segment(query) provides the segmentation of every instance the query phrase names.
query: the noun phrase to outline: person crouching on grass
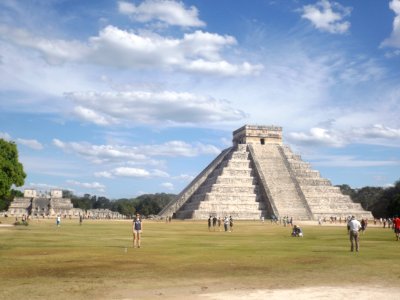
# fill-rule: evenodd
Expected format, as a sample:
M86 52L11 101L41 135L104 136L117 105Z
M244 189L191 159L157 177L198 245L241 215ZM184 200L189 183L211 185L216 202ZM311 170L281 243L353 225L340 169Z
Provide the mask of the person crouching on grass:
M142 247L140 245L140 241L142 230L142 220L139 213L137 213L135 218L133 220L132 231L133 229L133 246L135 249L137 245L138 248Z

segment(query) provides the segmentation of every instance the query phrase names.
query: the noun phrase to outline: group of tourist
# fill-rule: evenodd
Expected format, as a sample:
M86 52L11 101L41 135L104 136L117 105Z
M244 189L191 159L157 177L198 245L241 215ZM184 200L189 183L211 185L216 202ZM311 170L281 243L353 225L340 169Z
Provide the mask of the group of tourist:
M355 251L358 252L359 250L359 233L361 232L365 232L368 223L368 219L362 219L360 223L353 215L348 222L347 227L350 239L351 247L351 252ZM396 241L399 241L400 237L400 218L396 216L392 219L392 228L394 231L396 239ZM385 227L387 225L384 225L384 229Z
M224 229L224 231L227 232L229 228L229 232L232 232L233 230L233 220L232 216L225 216L223 220L220 218L222 217L212 216L210 215L208 219L208 230L211 231L216 231L216 227L218 226L218 231L221 231L221 225L223 221Z
M349 216L347 219L347 228L351 245L350 250L352 252L358 252L360 247L359 238L360 232L365 232L366 228L367 228L368 220L363 218L360 223L354 216ZM219 217L210 215L208 219L208 231L216 231L216 227L218 226L218 230L221 231L221 226L223 222L225 232L230 231L228 232L233 232L233 220L232 216L225 216L223 220ZM133 247L141 248L141 234L143 229L142 218L138 212L133 220L132 226L133 238ZM297 225L293 225L293 218L289 218L284 218L284 224L292 224L293 229L291 235L294 237L303 237L303 232L301 228ZM392 220L392 224L395 234L397 242L400 240L400 218L396 216ZM60 224L61 219L59 215L56 220L58 227ZM82 220L80 217L80 224Z

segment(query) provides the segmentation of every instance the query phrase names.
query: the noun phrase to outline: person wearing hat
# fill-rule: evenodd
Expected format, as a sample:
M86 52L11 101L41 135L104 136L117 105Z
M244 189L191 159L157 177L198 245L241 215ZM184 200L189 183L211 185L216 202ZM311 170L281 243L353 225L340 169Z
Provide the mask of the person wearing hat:
M361 225L359 221L357 220L356 220L355 216L352 216L347 225L348 230L350 238L351 246L351 252L355 251L354 250L354 245L355 243L355 247L357 253L359 250L359 232L361 229Z

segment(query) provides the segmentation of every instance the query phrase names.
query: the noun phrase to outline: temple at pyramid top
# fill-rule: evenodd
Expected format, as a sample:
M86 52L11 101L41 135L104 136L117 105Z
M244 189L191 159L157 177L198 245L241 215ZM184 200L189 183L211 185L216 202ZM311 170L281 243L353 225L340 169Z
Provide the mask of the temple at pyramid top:
M270 126L249 125L245 125L238 129L233 132L233 145L244 144L269 144L273 143L274 144L282 144L282 127Z
M283 144L282 137L282 127L270 126L246 125L233 132L233 146L224 150L178 195L176 200L171 201L159 214L163 217L172 217L182 219L206 219L210 216L231 216L236 219L281 218L285 216L300 220L312 220L332 217L343 218L354 215L360 218L372 218L372 213L364 210L359 203L353 203L349 196L343 195L338 187L334 187L329 180L321 177L319 172L312 169L309 163L303 161L299 155L294 154L288 146Z

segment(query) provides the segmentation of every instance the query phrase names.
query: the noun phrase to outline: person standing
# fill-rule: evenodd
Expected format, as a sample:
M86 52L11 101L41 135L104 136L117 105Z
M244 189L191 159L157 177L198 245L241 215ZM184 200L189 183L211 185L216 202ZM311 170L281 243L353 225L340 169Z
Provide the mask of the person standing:
M359 221L353 216L352 216L347 226L349 234L351 245L351 250L353 253L354 249L354 245L355 243L355 247L357 253L359 250L359 232L361 228L361 225Z
M136 217L133 221L133 229L133 246L135 249L136 245L139 249L141 246L141 235L143 226L142 225L142 220L139 213L138 214L137 212Z
M61 218L60 215L57 215L56 222L57 227L59 227L61 222Z
M396 216L395 217L393 221L394 225L394 231L396 236L396 240L399 241L400 235L400 218Z
M208 219L208 230L211 231L211 229L212 219L211 214Z
M79 225L82 225L83 219L83 215L81 214L79 214Z
M217 218L215 215L212 220L213 230L214 232L216 230Z
M228 216L225 216L224 221L224 229L226 233L228 230L229 220Z
M229 218L229 224L230 230L228 231L232 232L233 230L233 219L231 215Z

